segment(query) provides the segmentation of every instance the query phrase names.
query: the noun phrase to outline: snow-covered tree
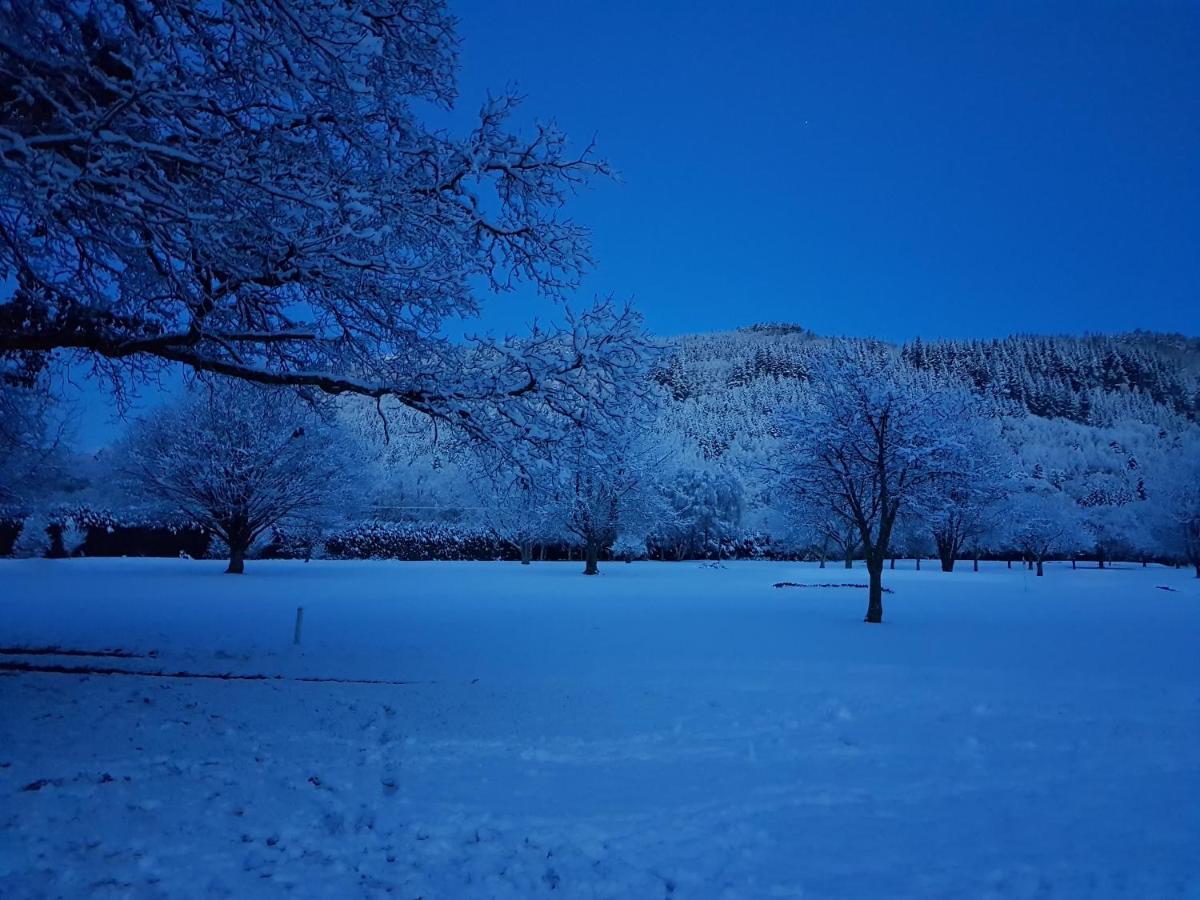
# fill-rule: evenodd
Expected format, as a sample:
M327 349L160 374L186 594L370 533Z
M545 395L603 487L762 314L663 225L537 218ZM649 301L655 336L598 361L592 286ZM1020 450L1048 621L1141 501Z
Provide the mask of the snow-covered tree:
M1080 508L1066 492L1044 481L1034 480L1009 495L1003 505L1009 543L1020 551L1025 559L1036 566L1036 576L1044 575L1044 561L1056 555L1071 555L1087 547L1092 540Z
M627 408L620 427L571 430L556 443L541 472L554 486L557 519L566 533L579 540L583 547L586 575L599 574L599 556L620 537L644 540L652 527L665 521L671 513L657 475L670 454L649 431L653 410L643 402Z
M610 457L600 462L585 454L577 454L567 470L561 504L565 530L579 539L583 544L585 559L584 575L595 575L599 573L598 563L601 552L616 540L620 522L621 500L636 491L638 483L635 468L622 459Z
M673 474L662 473L657 479L662 486L664 509L659 521L653 522L653 540L663 551L668 549L674 559L721 557L740 524L744 505L744 491L740 480L730 467L713 461L705 461L694 457L678 464ZM686 455L680 448L671 448L670 455L675 461Z
M1135 495L1131 497L1121 494L1107 494L1107 501L1082 506L1082 513L1087 530L1093 542L1089 549L1095 554L1099 568L1104 569L1109 561L1117 559L1138 559L1152 553L1151 516L1149 504Z
M1187 426L1176 420L1170 430L1135 422L1122 422L1102 427L1084 425L1069 421L1025 417L1008 422L1004 429L1025 479L1041 480L1066 493L1076 503L1092 543L1075 548L1084 555L1093 554L1102 566L1116 555L1142 556L1153 551L1153 540L1149 526L1154 511L1148 497L1145 474L1148 462L1159 458L1172 437Z
M501 541L510 545L519 553L521 565L529 565L533 559L534 545L540 541L546 541L552 534L561 529L557 520L558 507L552 494L543 487L518 474L500 472L482 476L476 484L477 497L481 506L480 517L486 528Z
M554 124L538 124L522 135L509 128L517 98L505 94L486 100L470 133L458 138L419 114L421 107L447 109L455 102L458 39L444 0L236 0L199 6L191 0L34 0L0 4L0 348L34 365L51 350L70 350L113 373L167 363L265 384L300 386L396 403L503 445L538 440L540 420L574 417L585 379L590 407L603 409L620 394L642 331L637 316L605 303L521 340L463 342L443 326L477 314L484 293L508 291L523 282L557 298L573 288L590 263L587 231L562 212L573 192L610 169L586 146L576 152Z
M1168 556L1183 561L1195 568L1196 577L1200 579L1200 433L1193 427L1166 447L1160 459L1156 460L1150 480L1150 501L1154 510L1154 525L1159 537L1160 545Z
M48 554L51 544L49 529L51 523L49 515L39 510L27 515L24 519L19 533L12 549L13 555L18 558L39 558L44 557Z
M902 509L914 513L927 504L931 487L953 470L962 447L954 428L947 425L963 418L965 403L960 392L942 387L896 360L885 348L836 348L813 367L807 402L784 419L785 439L782 470L800 496L820 504L858 528L869 576L869 598L865 622L882 622L882 573L897 516Z
M906 515L902 512L898 518L892 535L890 551L893 562L898 558L913 558L916 570L922 570L922 561L938 552L938 546L929 525L929 518L918 513Z
M208 529L229 547L228 573L242 574L246 555L253 543L271 527L308 526L349 511L352 506L351 477L361 462L344 435L295 393L234 381L222 380L196 386L178 405L158 411L135 425L124 449L125 468L143 492Z
M55 403L44 374L24 378L0 366L0 507L13 508L43 504L55 491L55 482L61 475L64 466L63 437L64 419L55 409Z
M613 543L612 552L613 557L627 562L631 562L645 558L647 553L647 542L644 535L629 533L621 533Z
M820 568L825 568L827 560L832 557L842 560L844 568L852 569L855 555L861 543L861 533L850 517L831 511L827 500L815 502L808 498L801 497L791 505L790 522L803 547L817 554Z
M1012 463L1005 459L1005 447L995 422L989 419L978 418L950 423L960 433L961 441L946 473L932 486L925 517L943 572L952 572L956 561L967 549L978 547L998 516L998 505L1009 485L1007 467Z
M1148 528L1150 517L1146 496L1145 477L1137 453L1130 452L1121 442L1113 438L1099 455L1101 459L1077 487L1077 501L1081 507L1085 522L1094 542L1093 548L1100 568L1105 568L1107 562L1124 553L1127 557L1145 555L1150 542Z

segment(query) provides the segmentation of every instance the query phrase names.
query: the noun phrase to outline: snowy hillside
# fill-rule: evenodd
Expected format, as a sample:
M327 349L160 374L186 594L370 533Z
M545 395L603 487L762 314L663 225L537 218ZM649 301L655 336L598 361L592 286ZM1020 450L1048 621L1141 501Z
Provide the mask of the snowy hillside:
M914 341L898 348L907 363L945 380L965 383L1008 417L1064 418L1097 428L1132 422L1174 426L1175 419L1200 417L1200 341L1182 336L1140 333L1112 336L1052 337L1019 335L1000 340ZM757 325L735 331L688 335L670 340L653 376L674 403L668 414L675 427L694 440L707 454L720 456L741 438L753 443L772 431L778 411L794 406L805 393L808 374L815 357L831 345L883 342L819 336L797 325Z
M0 880L4 897L665 897L1195 897L1200 895L1200 704L1200 588L1190 572L1155 566L1078 569L1055 563L1041 580L1022 568L986 563L982 572L890 572L889 623L863 627L861 588L772 586L860 581L863 571L778 563L609 565L600 579L581 579L575 564L262 562L240 580L222 576L220 562L106 560L0 561L0 632L5 638L0 694ZM20 667L116 669L120 674L13 673ZM128 653L110 657L33 654L45 647ZM302 644L292 644L295 608L304 605ZM227 673L266 680L200 678Z

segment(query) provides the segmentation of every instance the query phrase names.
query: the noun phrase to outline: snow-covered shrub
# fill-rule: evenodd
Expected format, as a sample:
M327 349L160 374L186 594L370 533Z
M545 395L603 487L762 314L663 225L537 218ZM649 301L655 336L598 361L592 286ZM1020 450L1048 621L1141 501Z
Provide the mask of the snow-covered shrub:
M315 522L288 528L273 528L268 540L256 556L263 559L301 559L306 560L325 558L325 529Z
M11 555L18 558L41 558L46 556L50 549L49 518L47 514L39 512L30 514L23 520L21 529L15 540Z
M804 557L804 548L760 530L737 532L725 536L718 542L712 540L694 545L681 545L676 542L678 531L665 529L653 531L647 539L647 556L654 560L673 561L688 559L761 559L784 560L798 559Z
M774 540L771 535L757 531L748 531L731 536L727 541L724 553L726 558L745 559L793 559L797 557L797 551L781 541Z
M397 523L369 522L348 527L331 534L324 544L327 555L334 559L461 560L493 560L513 556L491 532L483 528L461 526L443 523Z
M629 562L646 558L647 552L647 542L645 536L632 534L621 534L614 543L611 551L614 559L622 560Z
M179 515L156 510L134 509L117 512L83 506L57 510L53 517L62 528L64 549L71 556L105 557L128 556L155 557L174 557L184 554L195 559L205 556L209 546L209 535L200 525Z

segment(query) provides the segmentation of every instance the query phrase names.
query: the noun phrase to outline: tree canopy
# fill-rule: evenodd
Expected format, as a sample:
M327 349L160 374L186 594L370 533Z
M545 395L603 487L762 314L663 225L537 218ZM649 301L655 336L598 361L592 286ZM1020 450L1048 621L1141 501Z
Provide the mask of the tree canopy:
M11 370L36 371L50 350L77 351L111 372L168 362L260 383L386 398L484 437L508 424L515 439L533 435L532 415L568 416L582 380L601 409L643 341L638 316L605 302L520 340L461 340L446 324L478 314L482 296L527 283L556 298L572 289L591 262L587 232L563 211L572 192L611 170L587 145L574 150L561 130L546 121L521 134L509 128L516 96L487 98L470 133L457 137L428 122L456 100L457 43L454 20L441 0L247 1L201 4L178 0L99 0L86 4L44 0L0 5L0 317L0 349Z

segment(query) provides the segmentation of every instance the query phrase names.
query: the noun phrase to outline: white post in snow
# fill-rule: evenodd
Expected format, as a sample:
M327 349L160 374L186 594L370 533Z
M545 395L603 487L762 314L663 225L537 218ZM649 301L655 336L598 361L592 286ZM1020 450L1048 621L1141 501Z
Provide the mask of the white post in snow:
M294 631L294 645L299 645L301 642L301 634L303 619L304 607L298 606L296 612Z

